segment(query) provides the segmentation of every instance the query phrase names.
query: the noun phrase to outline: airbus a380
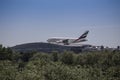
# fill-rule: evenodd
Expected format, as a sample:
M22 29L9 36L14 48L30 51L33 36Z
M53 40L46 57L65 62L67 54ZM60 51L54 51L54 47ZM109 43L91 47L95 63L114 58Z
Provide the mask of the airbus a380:
M55 44L63 43L64 45L68 45L72 43L77 43L87 41L87 39L86 38L89 32L90 31L86 31L78 38L74 39L62 38L51 38L47 40L49 43L57 43Z

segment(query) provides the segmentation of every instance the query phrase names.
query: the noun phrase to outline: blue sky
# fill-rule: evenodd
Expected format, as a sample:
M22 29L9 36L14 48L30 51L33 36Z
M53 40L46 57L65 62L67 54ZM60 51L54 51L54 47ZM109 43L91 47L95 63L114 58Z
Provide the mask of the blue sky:
M79 37L84 31L89 30L90 32L88 35L88 41L83 44L101 45L112 47L116 47L116 46L120 45L120 0L0 0L0 44L2 44L5 46L13 46L18 44L34 42L46 42L47 39L51 37Z

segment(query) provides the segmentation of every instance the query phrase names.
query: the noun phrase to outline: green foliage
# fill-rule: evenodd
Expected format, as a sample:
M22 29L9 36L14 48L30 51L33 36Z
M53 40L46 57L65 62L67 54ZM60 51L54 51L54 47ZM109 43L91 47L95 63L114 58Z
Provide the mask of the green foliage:
M33 54L35 53L30 52L32 53L28 52L30 53L22 53L21 51L21 58L24 62L28 62L31 57L33 57Z
M111 59L112 59L114 65L120 65L120 52L115 52L117 53L114 53Z
M86 76L87 78L88 72L87 74L87 70L83 69L78 69L77 67L73 66L67 66L63 64L59 63L55 63L57 64L51 64L53 65L50 64L46 66L50 67L45 69L44 77L45 75L45 80L78 80L86 78L82 76Z
M73 64L74 60L73 59L73 53L71 52L64 51L66 52L62 53L61 58L61 62L62 62L66 64Z
M17 80L15 79L18 72L16 68L18 66L16 64L10 61L6 60L2 60L1 62L0 60L0 80Z
M13 52L10 48L6 48L1 45L0 46L0 80L120 80L120 51L118 50L113 51L107 50L98 51L94 52L90 52L78 54L76 54L72 52L67 52L67 51L62 53L54 52L50 54L46 53L37 53L33 52L29 53L19 53Z
M62 55L61 60L63 63L68 64L73 64L73 53L71 52L64 52Z
M120 78L120 66L115 66L108 68L106 72L106 77L107 75L109 79L114 79L119 80Z
M54 62L58 61L58 52L55 52L55 50L52 54L52 59Z
M12 60L13 58L13 54L12 50L8 47L9 48L6 48L1 45L0 46L0 60Z

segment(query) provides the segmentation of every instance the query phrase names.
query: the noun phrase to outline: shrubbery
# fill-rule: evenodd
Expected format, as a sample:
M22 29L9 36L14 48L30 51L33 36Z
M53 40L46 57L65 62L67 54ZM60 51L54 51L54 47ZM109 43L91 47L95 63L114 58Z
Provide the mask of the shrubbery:
M0 80L120 80L120 52L119 50L113 51L107 51L101 50L103 51L90 52L75 54L76 53L66 51L62 53L59 53L55 51L52 53L39 53L35 52L27 53L18 53L14 52L9 48L7 48L0 46Z

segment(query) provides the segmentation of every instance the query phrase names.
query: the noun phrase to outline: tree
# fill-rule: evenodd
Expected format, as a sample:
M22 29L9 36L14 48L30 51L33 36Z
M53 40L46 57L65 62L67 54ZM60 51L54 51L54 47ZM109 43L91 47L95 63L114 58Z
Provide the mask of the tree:
M117 50L120 50L120 46L117 46Z
M2 51L2 44L0 44L0 51Z
M0 60L12 60L13 58L13 53L11 49L12 48L8 48L2 47L2 44L0 47Z
M61 61L66 64L72 64L73 62L73 53L71 52L64 52L62 55Z
M104 50L104 46L102 44L101 49L102 50Z
M52 59L54 62L58 61L58 52L53 52L52 55Z
M30 52L28 53L20 53L22 54L21 58L24 62L28 62L30 58L32 58L34 53Z

